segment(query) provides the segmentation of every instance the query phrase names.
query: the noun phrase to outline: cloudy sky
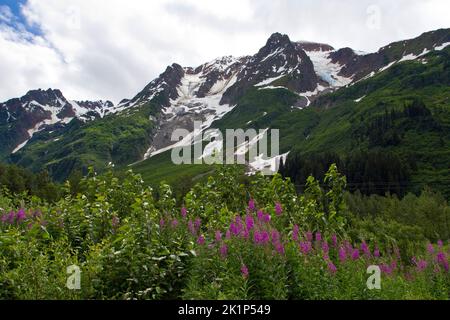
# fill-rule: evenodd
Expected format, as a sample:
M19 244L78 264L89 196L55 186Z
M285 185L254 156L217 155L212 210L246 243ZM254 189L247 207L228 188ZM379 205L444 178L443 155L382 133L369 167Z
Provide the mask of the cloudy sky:
M390 42L417 36L423 32L450 26L450 0L225 0L7 0L0 0L0 101L23 95L30 89L41 88L60 88L69 99L109 99L115 102L133 96L170 64L176 62L184 66L196 66L220 56L229 55L241 56L255 53L272 33L277 31L288 34L292 40L306 40L329 43L337 48L347 46L360 50L371 52Z

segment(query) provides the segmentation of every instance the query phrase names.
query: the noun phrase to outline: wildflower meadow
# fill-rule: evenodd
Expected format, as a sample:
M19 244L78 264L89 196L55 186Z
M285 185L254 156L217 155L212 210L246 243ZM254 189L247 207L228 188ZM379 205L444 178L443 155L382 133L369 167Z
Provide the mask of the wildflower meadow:
M298 193L292 183L279 175L243 177L236 167L221 167L215 175L197 184L181 198L177 199L168 185L162 184L156 191L145 185L141 178L130 171L120 177L112 172L97 176L93 171L81 181L78 192L72 192L69 182L64 187L64 196L58 201L49 203L35 196L13 195L3 191L0 197L0 299L291 299L449 299L450 280L449 263L450 251L449 242L444 233L434 232L432 237L420 227L402 224L386 217L368 218L351 211L356 199L345 192L346 180L333 164L322 182L310 177L304 192ZM80 272L79 288L68 287L69 266L77 266ZM375 287L368 285L372 274L377 275L379 284Z

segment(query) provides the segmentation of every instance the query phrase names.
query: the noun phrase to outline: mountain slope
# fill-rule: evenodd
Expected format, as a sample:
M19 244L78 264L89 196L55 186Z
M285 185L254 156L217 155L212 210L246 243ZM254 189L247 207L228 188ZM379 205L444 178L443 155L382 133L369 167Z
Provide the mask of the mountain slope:
M423 56L422 60L404 61L373 77L362 81L352 86L321 97L308 110L297 112L297 117L311 117L310 113L314 113L315 122L307 121L306 126L292 116L284 115L272 123L273 127L282 126L283 141L294 141L286 166L291 166L296 154L315 155L334 152L343 157L348 157L361 152L375 152L396 155L406 167L411 176L406 182L406 190L418 192L422 188L427 185L440 190L450 196L450 73L450 46L445 49L429 53ZM366 174L375 168L366 169Z
M349 156L363 152L380 152L397 158L408 166L409 176L405 190L418 192L425 186L430 186L450 196L450 171L448 166L450 158L450 47L428 53L415 60L405 60L396 63L374 75L331 93L321 95L307 108L301 109L294 107L299 95L284 88L252 88L237 103L236 107L219 120L213 122L212 127L223 130L229 128L276 128L280 129L280 153L290 152L285 166L295 171L292 163L298 154L313 156L332 152L342 156ZM151 158L134 167L139 172L145 172L148 180L153 181L156 176L152 176L147 169L156 163L155 159ZM371 166L370 170L375 172L375 168ZM167 177L173 176L168 172Z
M427 108L432 108L444 95L442 87L447 81L445 71L446 47L450 42L449 28L425 33L414 39L397 42L381 48L378 52L366 54L347 48L335 50L331 45L303 41L295 42L276 32L255 55L237 58L226 56L193 68L173 64L131 99L125 99L115 106L101 102L75 102L65 99L60 92L53 90L32 92L27 96L0 104L0 156L20 165L36 170L47 168L59 181L64 179L75 169L85 170L88 165L94 165L100 170L110 162L123 167L138 162L136 166L151 178L150 172L155 170L176 143L170 139L172 132L180 127L192 131L194 121L202 121L204 131L211 126L223 129L232 128L281 129L281 152L286 155L291 149L309 152L320 152L328 149L344 153L360 145L352 137L367 134L367 129L355 132L356 120L362 118L370 125L371 112L364 113L368 101L376 105L392 98L397 106L410 102L414 95L424 98ZM439 121L447 122L446 117L441 117Z
M60 90L47 89L49 90L31 90L27 94L20 98L12 99L4 103L0 104L0 134L1 138L0 151L0 157L11 153L15 153L24 147L34 134L45 129L50 130L57 127L65 125L75 118L84 121L88 121L103 117L105 113L113 104L108 101L71 101L65 98Z
M99 170L106 167L110 163L125 165L140 159L147 149L151 139L155 124L152 120L155 107L151 102L140 107L128 110L118 115L112 114L88 123L75 119L71 121L68 125L50 130L43 130L33 136L25 148L11 155L11 161L21 166L37 171L45 167L57 181L63 181L75 170L87 171L87 166L93 166Z

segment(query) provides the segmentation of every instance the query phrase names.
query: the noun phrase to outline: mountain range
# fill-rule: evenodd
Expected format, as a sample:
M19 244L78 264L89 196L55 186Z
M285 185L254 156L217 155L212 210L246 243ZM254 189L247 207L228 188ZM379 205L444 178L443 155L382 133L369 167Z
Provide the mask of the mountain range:
M327 44L303 41L293 41L286 35L274 32L257 54L240 57L225 56L193 68L172 64L134 96L115 105L109 101L75 101L67 99L59 89L31 90L22 97L0 103L0 160L17 164L35 171L46 169L57 180L62 181L76 170L86 171L87 167L92 165L101 170L111 163L124 167L131 165L151 180L190 173L197 175L209 171L204 166L173 168L167 153L175 143L170 140L172 131L178 128L193 130L194 121L203 121L203 128L254 128L258 129L279 128L282 156L290 158L299 153L317 154L329 151L347 155L355 150L382 150L396 153L402 159L414 157L418 168L412 170L413 181L422 181L425 174L428 178L423 183L445 185L445 179L450 179L449 167L450 159L450 104L449 99L450 29L440 29L425 33L415 38L389 44L372 53L365 53L349 48L336 49ZM380 129L375 123L385 113L401 112L417 99L421 101L420 106L427 109L422 118L396 118ZM249 159L249 170L256 170L280 160L274 159ZM384 143L384 135L398 135L395 143ZM383 141L376 143L373 131Z

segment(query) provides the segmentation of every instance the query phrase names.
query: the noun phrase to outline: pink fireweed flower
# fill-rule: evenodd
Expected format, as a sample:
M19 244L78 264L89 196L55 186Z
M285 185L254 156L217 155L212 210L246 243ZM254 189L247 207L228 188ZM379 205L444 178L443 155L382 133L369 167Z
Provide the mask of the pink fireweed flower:
M355 260L359 259L360 255L359 249L354 249L352 253L352 259Z
M316 232L315 237L315 241L317 242L321 242L322 238L322 236L320 232Z
M3 214L5 215L2 215L1 220L2 223L6 223L8 219L8 215L7 214Z
M272 240L274 243L279 241L280 239L280 233L276 230L272 230L271 235Z
M340 247L338 253L339 259L341 263L345 262L347 257L346 254L346 249L344 247Z
M172 222L172 227L176 228L178 225L179 224L177 219L174 219Z
M264 219L264 212L261 210L260 209L257 213L257 216L258 220L262 222Z
M222 233L220 231L216 231L215 236L215 238L216 242L220 242L222 238Z
M260 244L261 240L261 233L259 231L255 231L253 234L254 242L256 244Z
M312 246L311 242L307 241L308 242L300 242L300 252L301 252L306 255L312 250Z
M192 233L190 234L195 235L196 233L196 229L193 222L190 219L188 222L188 230Z
M429 254L433 254L434 252L434 248L432 244L430 243L428 243L427 248L427 250Z
M276 203L275 206L275 212L277 216L279 216L282 214L283 208L282 210L282 205L280 203Z
M294 225L292 237L294 241L298 241L299 237L299 229L298 225Z
M201 224L201 219L197 217L194 222L194 226L198 232L199 228L200 230Z
M449 263L447 258L446 257L444 252L439 252L438 254L437 252L436 260L438 263L438 264L442 266L447 273L449 270Z
M224 259L227 256L228 252L228 248L226 244L224 244L220 247L219 252L220 250L220 254Z
M333 234L331 238L332 243L332 247L336 247L337 245L337 238L336 234Z
M200 235L197 240L197 244L202 245L206 244L205 243L205 239L203 235Z
M428 264L426 260L422 259L418 261L417 260L416 267L417 265L417 270L420 272L424 271L427 268Z
M227 230L225 235L226 239L230 239L231 238L231 234L230 230Z
M181 210L181 216L184 218L186 218L187 214L187 209L184 207L182 207Z
M381 271L382 272L386 274L389 275L393 272L392 271L391 267L385 264L382 264L379 266Z
M395 260L394 259L391 263L390 268L391 266L391 270L395 270L397 267L397 261Z
M8 216L8 222L11 224L13 224L15 219L15 213L12 211L11 211Z
M442 240L438 240L437 243L438 247L441 248L443 247L443 241Z
M250 199L248 203L248 209L250 212L255 210L256 206L255 208L255 201L252 199Z
M324 241L322 244L322 249L324 253L328 253L329 251L329 246L327 241Z
M267 231L263 231L261 234L262 239L262 243L265 244L269 242L270 241L270 237L268 232Z
M165 220L162 218L161 217L159 224L161 228L164 227L165 223Z
M370 257L371 253L370 254L370 250L366 242L364 240L361 244L361 250L366 257Z
M254 220L252 216L248 215L247 214L245 221L246 219L246 226L247 230L251 230L253 228L254 224Z
M268 232L266 231L259 231L254 232L254 241L256 244L260 244L264 245L269 242L270 238Z
M246 279L247 279L249 275L249 271L246 265L244 263L241 267L241 273L245 280Z
M328 269L330 273L335 274L337 272L337 268L336 267L333 263L334 262L329 261L328 264Z
M240 224L234 223L236 222L231 222L229 229L231 231L232 235L237 236L241 233L242 229L242 225Z
M380 252L378 247L376 246L375 245L374 254L373 252L374 257L379 258L380 256Z
M353 251L353 247L349 241L347 240L344 241L344 246L348 254L351 255Z
M16 217L18 223L19 223L26 219L26 215L24 209L21 209L17 212Z
M265 214L263 219L265 223L269 223L271 221L271 217L270 214Z
M274 245L274 246L276 250L279 254L284 255L285 251L283 244L281 242L277 241Z
M313 235L311 231L307 231L305 236L306 236L307 241L312 242L313 238Z

